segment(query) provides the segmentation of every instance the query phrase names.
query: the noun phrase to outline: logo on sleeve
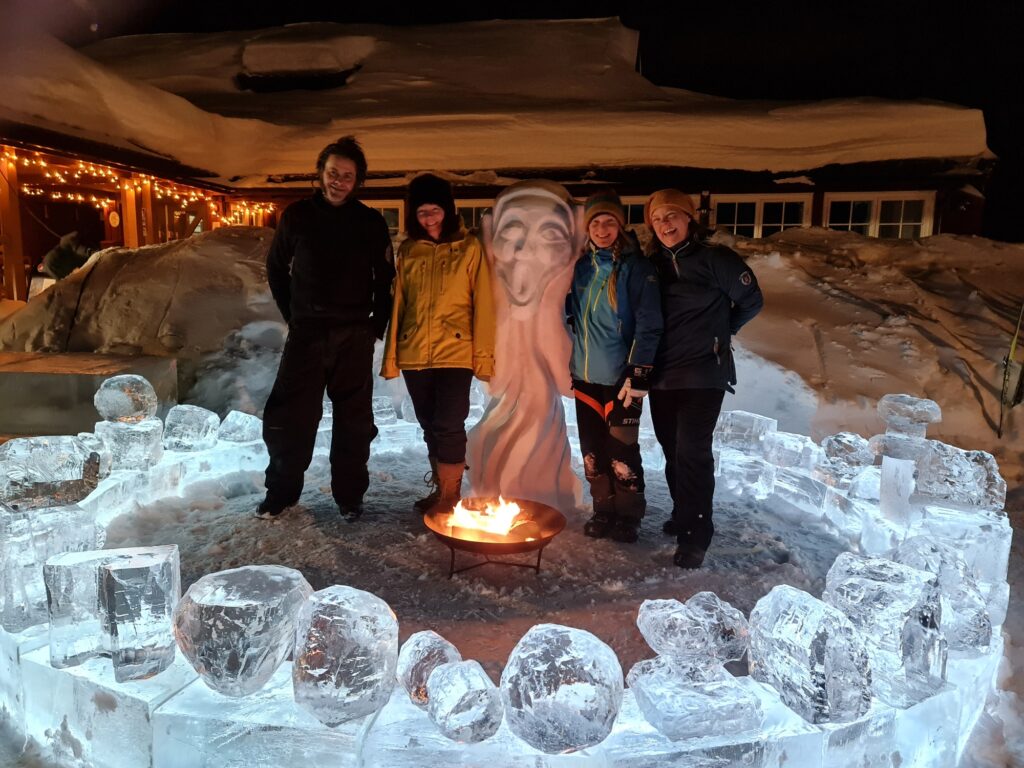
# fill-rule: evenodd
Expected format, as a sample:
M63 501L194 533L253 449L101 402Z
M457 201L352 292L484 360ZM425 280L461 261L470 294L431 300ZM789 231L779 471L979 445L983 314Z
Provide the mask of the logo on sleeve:
M752 283L752 276L749 271L745 271L740 275L739 280L743 285L748 286Z

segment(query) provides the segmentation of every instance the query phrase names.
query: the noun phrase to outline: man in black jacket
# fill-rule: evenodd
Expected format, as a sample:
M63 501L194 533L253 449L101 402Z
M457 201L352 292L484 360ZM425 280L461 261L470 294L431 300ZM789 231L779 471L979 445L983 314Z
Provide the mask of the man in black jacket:
M673 503L672 517L664 526L665 533L678 537L674 563L683 568L699 568L713 536L712 505L715 483L712 438L725 394L737 380L730 339L763 308L763 298L754 274L733 250L700 240L693 222L697 215L689 197L674 189L654 192L645 205L645 221L655 236L657 249L652 255L659 274L664 324L650 396L651 413L656 435L666 455L666 476Z
M372 358L375 338L382 338L390 315L393 258L387 225L380 213L355 200L354 193L366 178L366 159L357 141L349 135L325 147L317 158L318 189L312 197L290 204L283 213L267 258L268 280L273 297L290 329L275 383L265 407L263 433L270 459L266 472L267 496L256 511L259 518L274 518L299 499L303 485L303 475L311 460L325 389L333 404L333 426L331 451L332 493L344 517L357 518L368 483L369 445L377 433L372 414Z

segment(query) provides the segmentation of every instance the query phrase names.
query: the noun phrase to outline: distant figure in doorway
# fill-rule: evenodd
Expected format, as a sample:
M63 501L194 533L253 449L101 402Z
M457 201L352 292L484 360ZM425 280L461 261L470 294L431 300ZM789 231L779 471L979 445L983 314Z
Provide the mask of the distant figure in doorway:
M469 411L471 378L489 381L494 372L495 318L490 269L479 239L466 231L458 214L450 183L436 176L424 173L410 181L406 204L407 238L398 249L391 320L386 339L381 375L388 380L403 374L428 450L431 492L413 504L414 510L424 513L436 506L453 507L461 497L467 438L464 424Z
M566 309L574 339L570 364L584 470L593 500L593 515L584 526L584 534L596 538L608 537L621 542L635 542L646 510L644 477L638 440L643 397L647 395L651 373L663 327L657 276L652 263L641 253L638 243L625 229L625 211L618 196L609 189L591 195L584 204L584 226L589 238L576 264Z
M650 400L653 426L666 457L666 477L673 502L672 516L662 530L678 539L673 563L682 568L700 568L713 536L712 507L715 482L712 437L726 391L732 392L737 379L730 339L763 307L763 298L753 272L738 255L726 247L713 245L701 238L692 199L678 190L668 189L653 193L645 204L645 222L652 231L652 257L658 271L665 327L655 364Z
M332 493L342 515L354 520L361 514L363 497L369 482L367 466L370 444L377 433L372 414L372 359L375 338L383 338L391 307L391 286L394 275L392 248L387 225L380 213L355 200L355 194L366 178L367 164L362 148L352 136L346 136L322 149L316 161L317 189L313 196L290 204L283 213L267 257L268 280L273 297L290 329L275 383L264 410L264 436L270 459L266 472L266 497L257 510L258 518L275 518L300 498L304 474L311 460L325 389L333 404L333 429L330 455Z
M77 231L72 231L61 237L57 245L52 248L44 257L38 268L39 272L49 277L59 280L64 278L72 272L85 264L94 250L81 243Z

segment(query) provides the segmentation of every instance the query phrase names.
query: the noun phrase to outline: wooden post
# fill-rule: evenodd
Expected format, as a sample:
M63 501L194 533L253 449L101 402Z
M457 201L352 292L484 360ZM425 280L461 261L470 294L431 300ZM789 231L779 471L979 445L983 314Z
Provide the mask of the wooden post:
M123 245L128 248L139 248L140 242L138 224L138 216L135 191L129 178L121 178L121 193L121 224L123 235Z
M24 256L24 249L18 186L18 173L16 160L11 160L4 154L0 154L0 167L3 171L0 181L0 243L3 255L4 295L8 298L23 301L28 300L28 282L25 269Z
M138 204L140 216L140 243L145 244L151 244L159 242L156 224L154 217L152 186L150 179L144 178L141 182Z

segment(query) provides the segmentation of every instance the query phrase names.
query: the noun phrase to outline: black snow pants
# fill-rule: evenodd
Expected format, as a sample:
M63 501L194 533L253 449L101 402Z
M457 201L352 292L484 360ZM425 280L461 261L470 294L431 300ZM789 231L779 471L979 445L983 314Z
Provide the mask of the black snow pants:
M725 394L721 389L683 389L661 390L653 389L650 393L652 420L656 435L666 457L666 479L673 502L672 514L676 524L678 543L706 550L713 538L712 507L715 484L712 438Z
M372 411L372 364L374 337L368 326L355 325L335 328L294 328L290 330L273 389L265 406L263 433L270 459L266 472L267 506L282 507L295 503L301 494L304 474L312 457L325 389L333 405L333 426L330 456L332 494L339 505L355 506L361 502L369 483L367 464L371 442L377 434Z
M573 384L580 444L586 478L590 486L595 512L639 522L644 516L646 508L644 477L638 440L642 401L635 399L627 411L617 396L620 386L589 383L574 379Z
M403 370L403 376L413 404L417 419L424 432L424 439L428 449L428 455L445 464L462 464L465 460L467 440L465 422L469 412L469 396L473 373L471 369L455 368L431 368L420 370Z

